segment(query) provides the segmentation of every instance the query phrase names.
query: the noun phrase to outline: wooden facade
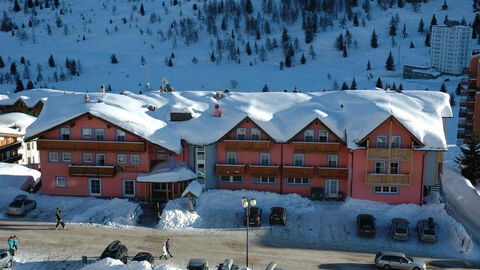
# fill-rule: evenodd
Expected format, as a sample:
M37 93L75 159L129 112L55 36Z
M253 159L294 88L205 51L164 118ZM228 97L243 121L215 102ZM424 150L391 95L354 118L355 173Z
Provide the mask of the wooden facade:
M274 177L279 175L280 174L280 170L278 165L265 166L263 165L250 165L249 167L249 171L252 176L257 177Z
M284 174L285 177L289 177L308 178L312 178L314 175L314 167L308 167L290 166L284 166L283 170Z
M229 176L241 176L245 175L245 165L235 164L236 165L224 164L216 164L216 175Z
M339 151L340 147L340 143L332 142L311 142L295 141L293 142L294 150L295 152L312 153L334 153Z
M78 140L61 140L41 139L37 139L37 146L38 150L56 150L60 151L63 150L76 151L74 150L83 151L96 151L119 152L145 152L146 148L146 144L143 142L130 142L108 141L100 141Z
M348 176L348 168L338 168L322 167L318 167L317 170L318 177L325 178L344 179L346 179Z
M116 175L118 169L117 166L96 166L76 165L70 165L69 168L69 176L87 176L108 177L112 177Z
M397 186L406 185L410 185L411 181L411 179L410 174L368 174L367 177L366 184L371 185L388 185Z
M228 150L233 150L254 151L269 151L270 149L270 141L262 140L264 141L246 140L225 140L225 149Z

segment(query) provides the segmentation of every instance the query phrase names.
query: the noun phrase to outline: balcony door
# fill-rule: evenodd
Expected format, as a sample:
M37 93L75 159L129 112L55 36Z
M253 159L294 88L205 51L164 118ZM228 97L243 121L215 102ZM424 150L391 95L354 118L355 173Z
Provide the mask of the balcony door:
M338 197L339 189L339 180L325 180L325 196L326 198L331 197Z
M99 166L105 166L105 154L96 154L96 165Z

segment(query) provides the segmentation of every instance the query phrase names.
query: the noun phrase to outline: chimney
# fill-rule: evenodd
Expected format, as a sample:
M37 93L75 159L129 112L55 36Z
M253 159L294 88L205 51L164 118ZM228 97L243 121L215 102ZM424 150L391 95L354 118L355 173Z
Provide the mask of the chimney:
M220 106L219 104L215 104L215 111L214 116L217 117L221 117L221 113Z
M105 86L102 84L100 87L100 91L103 95L105 92Z
M90 101L89 96L88 94L85 94L84 98L84 102L87 103Z

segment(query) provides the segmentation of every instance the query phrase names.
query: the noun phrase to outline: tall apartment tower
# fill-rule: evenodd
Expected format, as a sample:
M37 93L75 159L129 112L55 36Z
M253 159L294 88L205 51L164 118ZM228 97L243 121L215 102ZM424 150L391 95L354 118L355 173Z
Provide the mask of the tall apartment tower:
M459 25L457 21L450 21L445 25L436 25L432 27L430 55L431 66L441 72L446 74L459 75L468 70L470 63L470 44L472 33L471 27Z

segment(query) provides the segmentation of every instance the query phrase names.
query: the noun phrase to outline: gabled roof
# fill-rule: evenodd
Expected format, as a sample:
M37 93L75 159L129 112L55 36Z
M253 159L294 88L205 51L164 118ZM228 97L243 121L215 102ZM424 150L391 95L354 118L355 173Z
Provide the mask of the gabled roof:
M228 134L236 129L242 125L240 124L242 124L247 121L251 121L255 126L271 140L274 141L274 139L253 120L248 116L247 116L240 121L232 128L223 135L221 139L225 139L225 138Z
M334 135L334 137L338 139L339 141L340 142L345 143L343 139L337 134L333 131L318 118L313 119L310 123L297 133L294 135L288 140L289 142L294 140L295 137L306 130L313 124L317 121L319 121L325 128L328 132Z

